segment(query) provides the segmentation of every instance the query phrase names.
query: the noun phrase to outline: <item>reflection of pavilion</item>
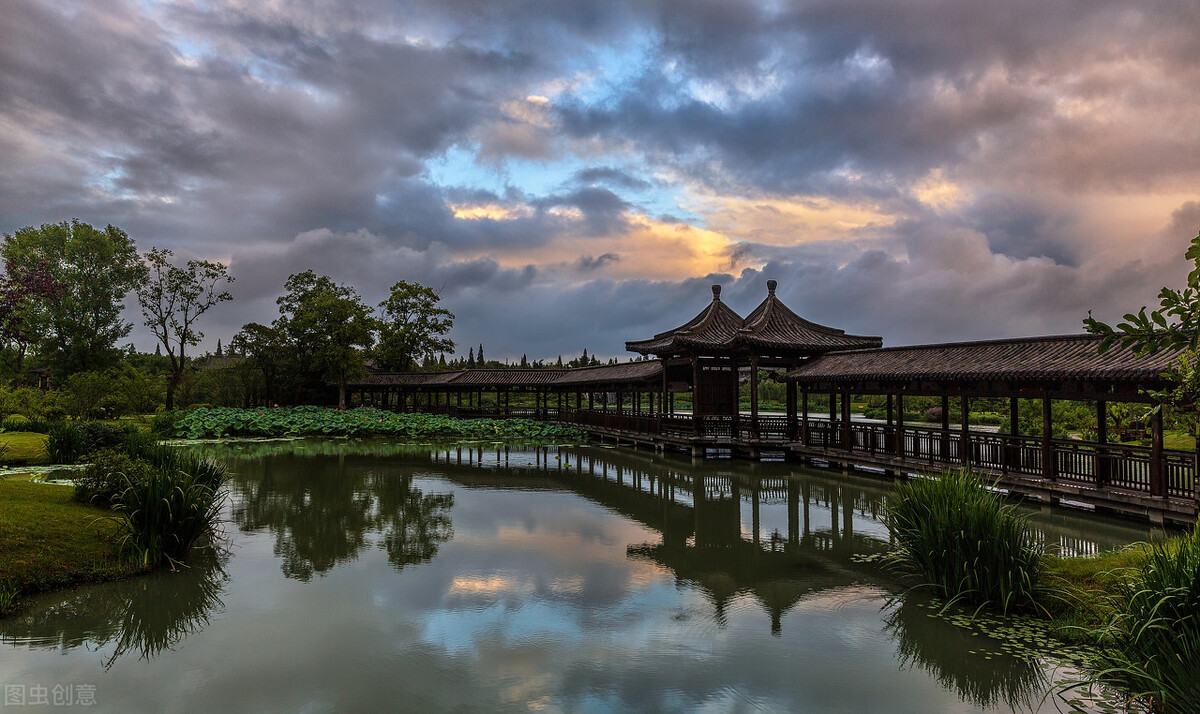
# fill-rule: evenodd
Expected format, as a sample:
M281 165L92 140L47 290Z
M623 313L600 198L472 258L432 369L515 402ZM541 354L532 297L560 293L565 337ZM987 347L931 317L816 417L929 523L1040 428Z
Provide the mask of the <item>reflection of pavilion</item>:
M850 555L884 551L886 543L857 533L853 522L863 514L879 513L879 500L826 479L747 476L704 473L696 469L676 470L670 463L619 452L618 458L606 459L601 450L559 451L552 456L547 448L514 453L502 448L457 449L433 455L445 476L468 485L513 485L513 478L526 487L536 487L539 480L548 479L662 534L661 543L629 545L629 556L650 560L674 572L677 579L698 586L715 607L718 622L723 624L728 603L741 596L750 596L770 615L772 632L780 633L782 616L800 601L815 593L878 579L877 568L856 564ZM760 517L763 507L786 509L786 532L761 537ZM751 534L745 536L741 508L749 502Z

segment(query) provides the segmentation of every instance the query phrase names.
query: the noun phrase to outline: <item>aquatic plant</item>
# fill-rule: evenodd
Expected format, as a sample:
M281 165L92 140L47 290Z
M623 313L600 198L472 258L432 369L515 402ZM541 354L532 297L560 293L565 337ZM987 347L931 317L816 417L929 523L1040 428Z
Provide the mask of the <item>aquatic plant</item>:
M460 419L448 416L416 413L398 413L366 407L343 411L319 407L303 406L249 409L229 408L202 408L178 412L174 424L174 436L194 439L234 436L271 437L314 435L319 436L383 436L403 438L472 438L581 440L584 436L579 430L527 419Z
M159 446L148 460L152 467L141 479L124 475L125 487L115 499L115 508L122 513L117 541L123 555L148 568L165 560L173 564L183 561L200 539L213 533L219 520L220 509L225 497L222 487L226 478L225 468L213 462L184 455L175 458Z
M889 559L893 567L919 578L935 595L952 603L959 601L992 606L1005 613L1015 609L1040 609L1039 598L1052 594L1041 583L1044 548L1023 516L970 471L948 471L937 478L918 478L898 485L886 504L885 521L898 547Z
M86 432L74 423L60 422L49 429L45 446L46 456L51 463L62 464L74 464L88 452L90 444Z
M1188 536L1147 546L1145 566L1130 571L1128 578L1120 584L1114 602L1115 616L1109 624L1095 632L1104 646L1100 656L1101 667L1097 675L1100 680L1114 683L1137 699L1147 703L1154 712L1177 713L1200 711L1200 528L1195 528Z

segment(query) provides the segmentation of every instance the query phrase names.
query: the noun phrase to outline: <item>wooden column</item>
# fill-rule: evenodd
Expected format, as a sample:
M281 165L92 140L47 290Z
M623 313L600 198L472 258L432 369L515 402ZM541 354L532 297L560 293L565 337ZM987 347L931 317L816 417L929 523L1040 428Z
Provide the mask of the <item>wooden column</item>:
M1150 465L1150 481L1151 495L1165 497L1167 493L1166 472L1163 454L1163 427L1162 408L1160 407L1151 414L1151 442Z
M789 380L786 384L786 396L787 440L794 440L797 436L798 423L797 416L797 392L796 383Z
M942 433L940 439L940 451L939 456L942 461L946 462L950 462L950 451L949 447L950 443L949 428L949 394L943 394L940 401L941 405L941 427Z
M753 356L750 360L750 396L751 418L751 437L757 439L759 435L758 420L758 391L759 387L758 374L758 358Z
M854 449L854 445L853 433L851 426L851 395L848 387L840 396L841 400L841 439L843 448L849 451Z
M965 467L969 467L971 463L971 449L969 429L969 397L965 392L960 396L961 408L960 441L960 461Z
M801 390L800 437L801 442L806 446L810 446L809 425L809 391L807 386L803 386Z
M834 441L838 438L837 421L836 400L837 396L836 392L830 392L828 396L828 413L829 424L827 433L829 441ZM831 445L827 443L826 446Z
M886 422L884 447L885 452L895 454L894 413L894 403L892 393L886 394Z
M1052 438L1052 409L1051 400L1047 392L1043 389L1043 433L1042 456L1043 460L1042 469L1044 478L1051 480L1055 478L1055 465Z
M1107 404L1105 400L1096 400L1097 440L1098 445L1095 458L1095 466L1096 486L1102 488L1107 485L1109 480L1109 462L1107 456Z
M896 397L896 408L897 412L896 429L896 441L895 452L898 457L903 459L906 451L905 445L904 424L904 404L902 392L897 392Z
M702 423L698 413L698 398L697 389L700 377L700 371L699 358L693 355L692 362L693 369L692 392L692 415L694 434L699 437L703 432Z

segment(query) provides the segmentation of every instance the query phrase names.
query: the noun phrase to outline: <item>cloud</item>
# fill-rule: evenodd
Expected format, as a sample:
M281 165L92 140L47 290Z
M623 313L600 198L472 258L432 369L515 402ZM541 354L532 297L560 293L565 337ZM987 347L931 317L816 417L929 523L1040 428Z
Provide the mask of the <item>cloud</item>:
M1088 309L1110 316L1152 301L1159 287L1183 281L1183 249L1200 225L1200 65L1200 10L1190 3L1097 1L1077 6L1025 0L985 4L818 0L794 5L753 0L656 2L519 0L509 3L362 0L338 4L108 2L67 5L40 0L11 0L0 25L0 232L74 217L122 226L142 245L231 262L238 301L213 313L210 342L250 319L269 320L285 276L310 267L356 286L374 301L400 277L435 286L459 317L454 337L467 345L485 341L491 354L622 353L621 343L682 323L705 304L709 279L726 281L728 299L744 311L756 305L768 276L803 315L897 343L1075 330Z

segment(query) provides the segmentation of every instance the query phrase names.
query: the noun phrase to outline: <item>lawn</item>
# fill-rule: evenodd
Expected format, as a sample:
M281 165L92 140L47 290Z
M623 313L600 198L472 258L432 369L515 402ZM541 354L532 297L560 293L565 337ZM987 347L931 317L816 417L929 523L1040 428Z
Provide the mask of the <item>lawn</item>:
M138 567L120 561L112 536L116 528L114 523L106 519L108 512L71 501L71 487L31 483L28 475L0 477L0 608L8 604L13 592L30 593L81 583L117 579L140 571Z
M0 436L0 464L12 465L36 463L43 463L45 456L45 444L48 437L44 434L29 432L2 432Z

